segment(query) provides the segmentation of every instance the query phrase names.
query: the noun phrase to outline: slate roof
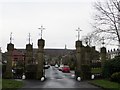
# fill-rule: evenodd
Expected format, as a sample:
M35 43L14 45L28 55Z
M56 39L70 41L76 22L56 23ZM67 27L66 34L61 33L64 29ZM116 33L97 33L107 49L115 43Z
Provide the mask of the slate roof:
M54 56L59 56L62 55L60 56L65 55L69 53L72 53L76 50L72 49L44 49L44 51L45 55ZM33 54L35 55L36 54L38 49L36 48L33 49ZM26 49L17 49L23 53L26 53Z

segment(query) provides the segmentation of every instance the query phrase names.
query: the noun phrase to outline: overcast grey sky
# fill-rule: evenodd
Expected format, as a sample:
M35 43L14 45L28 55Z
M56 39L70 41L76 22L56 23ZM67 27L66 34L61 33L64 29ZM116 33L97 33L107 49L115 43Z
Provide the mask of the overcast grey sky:
M7 43L9 43L10 42L9 37L10 39L10 34L12 31L13 35L13 39L12 43L16 44L15 45L15 48L25 48L25 47L28 42L28 33L31 33L31 38L35 49L36 47L37 49L37 40L41 37L39 36L40 30L38 29L42 24L45 29L43 32L43 39L45 39L45 48L64 48L66 43L67 47L67 48L74 49L75 47L75 42L77 39L76 35L77 35L76 29L79 27L82 29L81 36L81 37L85 35L93 30L90 24L92 22L94 9L93 8L93 4L95 0L4 0L0 2L0 27L1 33L0 38L0 47L2 47L2 51L6 51Z

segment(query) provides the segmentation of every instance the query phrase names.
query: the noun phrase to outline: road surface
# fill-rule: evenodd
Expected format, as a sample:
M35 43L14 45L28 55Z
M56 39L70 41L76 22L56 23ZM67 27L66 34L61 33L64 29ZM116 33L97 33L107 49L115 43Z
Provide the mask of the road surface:
M79 87L79 90L82 89L80 90L85 89L98 90L102 90L101 88L94 86L90 84L86 81L81 81L79 82L75 80L72 76L73 72L71 73L63 73L53 66L51 67L45 71L46 73L46 77L47 77L46 81L42 82L39 80L24 80L25 86L22 88L30 88L28 89L33 88L43 88L41 89L50 88L48 89L52 88L57 89L57 88L61 89L59 88L66 89L64 88L68 89L66 88L73 89L78 89Z

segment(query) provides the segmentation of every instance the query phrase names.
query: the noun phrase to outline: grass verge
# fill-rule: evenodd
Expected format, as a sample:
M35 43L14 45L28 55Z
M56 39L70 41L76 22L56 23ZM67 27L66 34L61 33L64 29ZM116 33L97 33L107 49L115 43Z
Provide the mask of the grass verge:
M11 88L15 90L15 89L20 88L23 86L23 82L21 81L12 80L8 79L2 79L2 90L6 90L7 88Z
M113 82L106 80L101 79L99 80L94 80L89 82L94 85L95 85L108 90L120 90L120 83Z

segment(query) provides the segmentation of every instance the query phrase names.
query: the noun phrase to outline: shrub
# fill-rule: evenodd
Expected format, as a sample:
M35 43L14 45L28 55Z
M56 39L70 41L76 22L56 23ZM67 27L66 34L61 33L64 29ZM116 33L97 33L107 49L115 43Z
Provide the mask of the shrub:
M120 83L120 72L115 72L117 73L113 73L110 78L110 80L116 82Z
M116 72L120 72L120 57L116 57L116 58L109 60L106 61L104 67L102 71L102 73L105 78L109 78L112 74Z

